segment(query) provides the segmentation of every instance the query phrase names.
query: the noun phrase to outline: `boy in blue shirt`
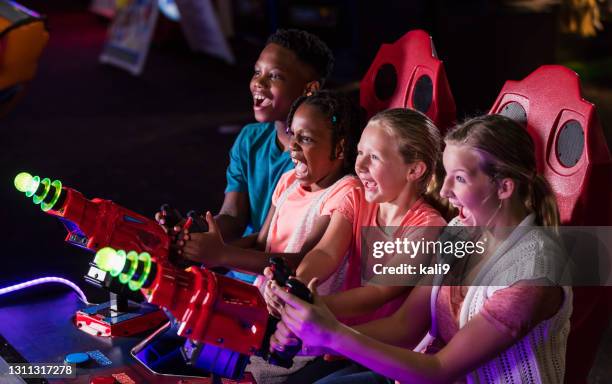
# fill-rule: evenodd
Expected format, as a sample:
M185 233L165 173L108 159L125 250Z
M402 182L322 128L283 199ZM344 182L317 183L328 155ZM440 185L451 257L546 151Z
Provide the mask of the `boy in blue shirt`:
M279 30L270 36L255 65L250 87L253 98L253 110L257 123L246 125L239 134L230 152L230 163L227 169L227 184L224 202L216 219L224 238L229 240L237 238L246 233L259 231L265 219L270 206L272 193L281 175L294 167L287 151L290 139L286 131L286 120L292 103L301 95L318 90L330 74L333 66L333 56L328 47L317 37L307 32L293 29L291 30Z
M317 37L305 31L290 29L279 30L270 36L255 65L250 87L253 98L253 110L257 123L247 124L241 131L230 151L230 162L226 172L227 182L224 201L216 219L224 239L229 240L238 238L245 234L259 231L267 215L270 206L272 193L281 175L294 167L287 150L289 145L290 137L286 131L286 121L291 105L299 96L320 89L331 73L334 59L327 45ZM164 218L159 212L157 216L159 223L164 225Z

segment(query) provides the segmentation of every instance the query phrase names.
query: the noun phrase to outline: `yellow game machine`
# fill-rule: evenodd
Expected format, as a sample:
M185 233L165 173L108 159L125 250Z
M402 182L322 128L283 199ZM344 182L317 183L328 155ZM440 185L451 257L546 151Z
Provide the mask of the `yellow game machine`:
M49 36L43 16L12 1L6 0L0 0L0 117L4 116L19 100L23 95L28 84L33 78L36 72L38 61L43 49L47 43Z

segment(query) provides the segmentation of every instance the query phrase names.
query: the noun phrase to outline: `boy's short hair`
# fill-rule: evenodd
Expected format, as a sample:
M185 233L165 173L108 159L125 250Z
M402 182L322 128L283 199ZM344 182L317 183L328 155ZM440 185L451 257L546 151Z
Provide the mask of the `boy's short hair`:
M281 46L294 52L300 61L312 67L315 71L322 86L331 74L334 62L333 54L327 45L318 37L306 31L295 29L279 29L268 38L266 45L273 43Z

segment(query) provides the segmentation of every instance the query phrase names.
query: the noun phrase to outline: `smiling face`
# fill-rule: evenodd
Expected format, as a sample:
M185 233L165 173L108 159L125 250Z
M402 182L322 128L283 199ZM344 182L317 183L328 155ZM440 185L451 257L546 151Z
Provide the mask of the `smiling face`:
M441 196L447 198L452 205L459 209L459 218L465 225L478 226L485 226L491 219L499 207L500 200L498 199L496 183L486 174L481 169L481 155L473 149L465 145L447 143L443 156L443 163L446 173L444 183L440 192Z
M295 112L291 124L291 130L290 154L295 166L296 176L302 186L314 191L331 185L337 178L342 169L342 158L337 156L332 161L332 124L330 119L313 106L303 103ZM337 145L336 154L340 152L340 144Z
M355 165L355 171L364 186L366 201L373 203L382 203L395 201L405 188L407 183L407 175L409 167L404 161L396 145L397 140L383 125L380 121L370 121L364 130L358 145L357 158Z
M285 121L293 102L307 89L309 81L315 78L314 71L307 65L301 62L292 51L277 44L269 43L262 51L255 65L254 72L250 84L250 88L253 98L253 109L256 120L260 122Z

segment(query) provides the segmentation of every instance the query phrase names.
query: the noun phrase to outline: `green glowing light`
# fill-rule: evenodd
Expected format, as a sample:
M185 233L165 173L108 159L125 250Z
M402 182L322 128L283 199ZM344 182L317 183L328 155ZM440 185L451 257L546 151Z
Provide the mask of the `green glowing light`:
M55 180L51 183L51 187L55 187L55 191L53 196L49 202L43 202L41 205L41 209L46 212L47 211L51 209L53 209L54 206L57 202L61 194L62 190L62 184L59 180Z
M120 283L125 284L130 280L131 280L135 273L137 268L138 260L138 253L134 251L129 251L126 256L128 262L130 262L128 271L125 273L121 273L118 278ZM119 249L118 253L123 253L125 256L125 251Z
M44 200L48 193L50 189L51 184L51 180L49 178L45 178L39 183L44 186L44 190L39 194L34 194L33 197L33 201L35 204L39 204Z
M25 192L26 197L32 197L37 190L39 186L40 182L40 177L38 176L33 176L28 188Z
M143 287L151 272L152 268L152 260L151 256L147 251L139 254L135 251L131 251L127 253L123 250L116 250L110 247L105 247L98 251L94 259L94 263L102 270L109 272L112 277L118 277L119 282L123 284L128 284L129 289L136 291ZM142 271L138 279L133 279L138 267L139 263L142 263ZM123 273L127 261L129 264L128 271Z
M144 263L144 267L142 272L138 280L134 281L135 280L129 280L128 286L131 290L135 291L141 288L144 284L149 276L151 271L151 267L152 263L150 254L146 252L138 254L138 261Z
M30 185L32 181L32 175L26 172L21 172L16 176L14 180L14 184L17 190L21 192L25 192L29 190L30 189Z
M125 252L121 254L110 247L106 247L99 250L96 254L94 259L94 263L103 270L109 272L111 276L116 277L123 269L126 261Z

